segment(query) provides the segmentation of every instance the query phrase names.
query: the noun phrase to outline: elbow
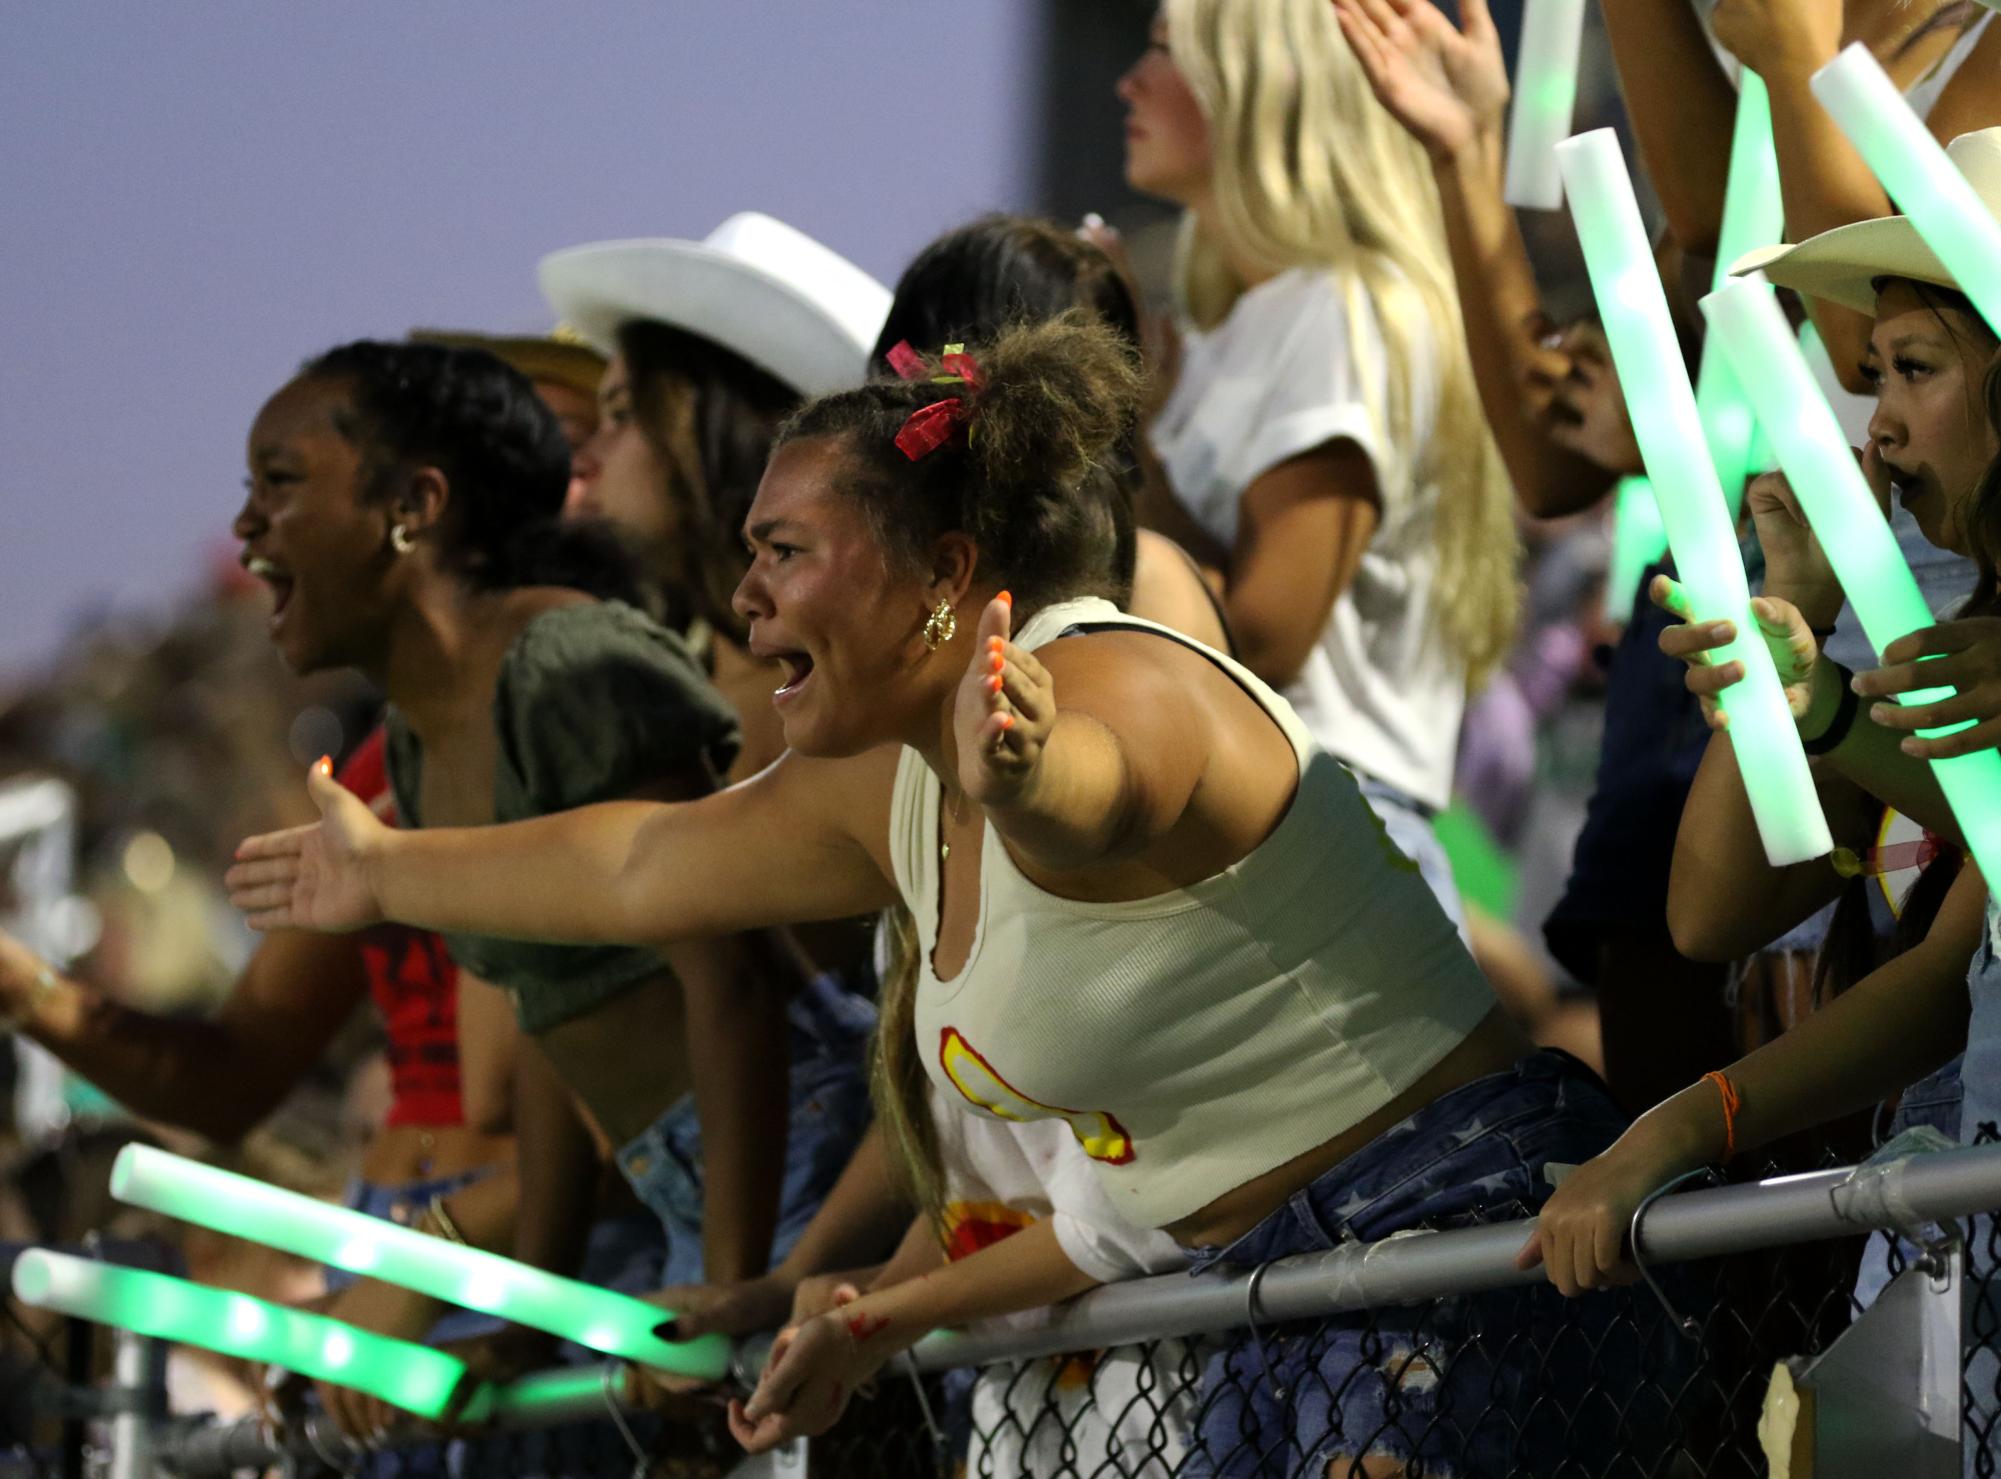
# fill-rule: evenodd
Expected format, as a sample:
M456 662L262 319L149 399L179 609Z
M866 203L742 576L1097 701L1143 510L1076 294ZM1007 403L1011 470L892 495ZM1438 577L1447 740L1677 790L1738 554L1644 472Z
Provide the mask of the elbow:
M1714 900L1690 896L1690 890L1677 887L1671 874L1666 907L1666 922L1673 947L1684 959L1705 964L1726 964L1759 948L1765 941L1739 939L1746 931L1734 927L1727 913L1717 908Z
M1281 691L1298 679L1320 633L1288 630L1277 624L1261 621L1236 610L1229 613L1230 630L1235 642L1239 661L1264 682Z

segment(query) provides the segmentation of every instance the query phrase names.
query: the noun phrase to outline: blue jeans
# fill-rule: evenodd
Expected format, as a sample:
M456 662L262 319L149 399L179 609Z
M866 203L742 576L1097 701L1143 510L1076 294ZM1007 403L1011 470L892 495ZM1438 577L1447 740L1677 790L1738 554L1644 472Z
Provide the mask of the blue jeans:
M348 1182L342 1205L380 1219L408 1226L424 1213L433 1197L448 1196L485 1178L494 1168L484 1167L456 1175L395 1184L373 1183L357 1177ZM473 1338L498 1331L504 1322L477 1311L457 1309L443 1316L426 1336L427 1343L436 1344ZM358 1281L359 1276L330 1266L325 1271L325 1285L330 1292L341 1291Z
M769 1258L775 1263L788 1253L825 1199L871 1121L864 1048L875 1021L874 1007L824 976L810 983L790 1004L790 1108L779 1218ZM701 1130L692 1095L685 1095L619 1151L618 1163L637 1196L659 1219L669 1238L662 1283L668 1286L703 1282L704 1181Z
M1456 1476L1611 1472L1621 1454L1640 1460L1632 1471L1649 1473L1671 1439L1668 1370L1691 1361L1646 1290L1599 1293L1568 1302L1545 1282L1527 1286L1232 1333L1204 1365L1196 1428L1183 1476L1347 1475L1338 1460L1377 1456ZM1529 1216L1550 1195L1549 1168L1580 1164L1610 1145L1627 1123L1594 1074L1573 1058L1551 1049L1451 1091L1394 1126L1307 1186L1228 1248L1195 1249L1195 1272L1221 1264L1247 1269L1287 1257L1412 1230L1463 1227Z
M1433 828L1431 810L1397 788L1357 773L1356 778L1360 793L1378 817L1391 840L1403 854L1418 866L1418 871L1463 939L1467 941L1464 908L1448 857Z

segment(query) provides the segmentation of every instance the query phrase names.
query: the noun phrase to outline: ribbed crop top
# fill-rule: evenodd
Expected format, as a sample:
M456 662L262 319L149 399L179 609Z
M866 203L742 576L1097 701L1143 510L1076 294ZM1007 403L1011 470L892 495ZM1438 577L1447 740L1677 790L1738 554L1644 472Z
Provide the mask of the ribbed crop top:
M1415 867L1390 841L1347 770L1317 746L1283 698L1230 659L1095 598L1058 604L1035 614L1012 640L1029 649L1101 626L1151 631L1194 648L1235 679L1283 729L1299 761L1299 789L1276 830L1234 866L1186 888L1131 902L1082 902L1051 895L1024 878L991 826L983 833L976 932L965 965L951 982L938 980L931 961L938 931L940 783L917 752L904 751L891 811L891 850L900 891L915 916L921 948L915 1017L922 1060L947 1103L1003 1119L1065 1118L1124 1216L1141 1227L1165 1226L1347 1130L1401 1093L1459 1044L1494 1006L1495 997Z

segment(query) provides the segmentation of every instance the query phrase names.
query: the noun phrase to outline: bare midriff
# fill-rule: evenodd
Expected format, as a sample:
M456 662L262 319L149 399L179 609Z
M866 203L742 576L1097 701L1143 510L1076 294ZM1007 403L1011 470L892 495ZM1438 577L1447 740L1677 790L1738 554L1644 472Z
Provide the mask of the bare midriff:
M426 1180L453 1178L510 1160L514 1154L512 1136L483 1133L463 1125L430 1126L407 1124L381 1128L371 1139L362 1157L361 1175L375 1185L394 1185Z
M1446 1094L1474 1080L1510 1068L1533 1048L1499 1007L1494 1008L1465 1039L1407 1089L1366 1118L1317 1147L1229 1191L1192 1215L1163 1229L1186 1247L1223 1247L1235 1241L1278 1208L1292 1194L1346 1160L1392 1126Z
M590 1011L538 1033L535 1041L616 1151L652 1124L689 1089L692 1081L687 1049L687 1026L680 985L663 967L662 974L645 980Z

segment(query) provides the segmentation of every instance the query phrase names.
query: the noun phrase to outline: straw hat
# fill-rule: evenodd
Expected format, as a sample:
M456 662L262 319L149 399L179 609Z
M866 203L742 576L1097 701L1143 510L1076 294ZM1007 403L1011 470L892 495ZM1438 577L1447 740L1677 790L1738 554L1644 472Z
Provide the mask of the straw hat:
M865 378L868 354L888 312L892 293L857 266L803 233L765 214L745 211L728 219L704 240L654 239L605 242L564 249L542 259L538 273L543 293L556 312L602 352L615 352L618 327L635 319L654 320L700 335L740 355L805 395L818 395L858 385Z
M547 336L511 336L426 328L411 330L409 341L450 347L481 349L490 352L534 382L551 382L571 388L594 399L608 359L566 326L559 325Z
M1763 270L1771 283L1874 315L1877 279L1894 276L1957 289L1958 283L1905 216L1889 216L1833 228L1798 244L1767 247L1749 252L1730 266L1733 276ZM1947 145L1947 154L1991 213L2001 218L2001 126L1963 134Z

